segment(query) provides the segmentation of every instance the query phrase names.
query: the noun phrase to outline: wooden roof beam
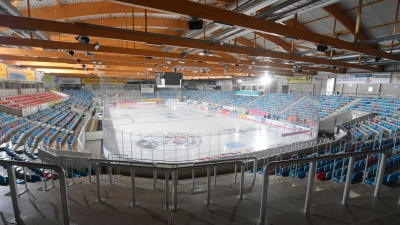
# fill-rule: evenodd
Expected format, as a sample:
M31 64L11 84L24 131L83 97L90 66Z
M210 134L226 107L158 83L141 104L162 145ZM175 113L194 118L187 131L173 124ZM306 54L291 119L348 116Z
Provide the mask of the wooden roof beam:
M396 61L400 61L400 56L384 52L370 47L341 40L296 28L292 28L288 29L287 26L277 23L249 16L210 6L200 4L185 0L172 0L168 1L160 0L116 0L115 2L117 3L154 9L166 12L170 12L182 15L192 16L196 15L207 20L216 21L228 24L232 24L238 27L240 27L261 32L269 33L285 37L294 38L320 44L325 44L333 47L350 50L356 52L368 55L378 56ZM178 5L181 7L176 7Z
M158 35L160 34L147 33L136 31L128 31L128 30L103 27L87 24L72 24L52 21L4 15L0 15L0 26L9 27L25 30L38 30L62 33L67 33L77 35L84 35L122 40L143 42L147 43L160 44L175 46L180 46L188 48L201 49L223 52L233 53L246 55L272 58L310 63L314 64L329 65L338 67L355 68L373 71L377 71L378 67L359 65L325 59L323 58L305 57L286 53L262 50L253 48L229 45L222 45L207 41L196 40L187 38Z

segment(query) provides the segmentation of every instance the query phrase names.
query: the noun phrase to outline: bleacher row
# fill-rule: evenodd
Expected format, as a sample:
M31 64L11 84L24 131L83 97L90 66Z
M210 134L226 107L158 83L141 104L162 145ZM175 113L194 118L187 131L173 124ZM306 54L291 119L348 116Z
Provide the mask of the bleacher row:
M22 109L28 107L39 105L52 101L61 99L64 97L62 96L52 92L46 92L44 93L40 93L29 95L24 95L12 96L5 98L7 99L0 100L0 105L6 106L17 109Z
M341 146L336 146L329 149L324 149L312 154L298 156L293 159L320 157L326 155L332 155L341 152L352 152L356 151L359 152L369 150L388 149L388 153L390 156L386 161L386 168L390 168L397 164L397 169L400 164L400 155L393 152L393 146L396 145L395 149L400 149L400 140L394 142L391 138L390 140L384 140L381 142L368 142L348 143ZM349 158L345 158L340 160L322 160L317 162L317 167L315 177L315 179L324 180L332 180L336 182L342 182L346 181L349 161ZM380 155L378 154L361 157L357 157L353 167L352 181L359 181L365 177L365 184L374 185L375 183L375 177L377 173L377 165ZM297 178L302 179L309 176L309 163L305 163L301 165L293 164L271 168L272 169L268 172L277 176ZM390 183L395 181L400 178L400 173L396 170L393 172L386 173L383 179L383 183ZM263 174L263 169L261 166L256 168L259 174ZM247 173L253 173L254 169L250 169Z
M179 99L181 96L184 101L190 100L193 101L230 106L247 109L257 110L274 118L280 118L295 117L299 119L315 117L315 113L318 112L319 118L323 118L329 115L333 112L345 106L356 98L356 96L346 96L322 95L318 97L313 95L305 96L301 94L289 93L270 93L259 96L252 96L236 95L234 91L230 91L208 90L204 91L196 90L164 90L162 89L154 93L142 93L140 98L145 99L159 98L164 99ZM294 103L294 105L289 106Z

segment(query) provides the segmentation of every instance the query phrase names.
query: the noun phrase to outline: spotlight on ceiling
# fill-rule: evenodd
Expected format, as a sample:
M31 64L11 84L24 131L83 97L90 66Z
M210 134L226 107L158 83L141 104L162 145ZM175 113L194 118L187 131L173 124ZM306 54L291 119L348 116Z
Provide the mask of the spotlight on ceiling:
M97 51L100 47L100 44L96 41L94 44L95 51L96 49Z
M170 59L166 59L166 64L169 64L167 65L171 64L171 60Z
M99 59L98 64L102 64L102 60L100 60Z
M186 58L187 54L186 52L182 52L181 55L182 53L182 58Z
M86 68L86 65L82 64L82 67L85 68Z
M254 58L252 61L251 59L251 64L254 65L256 64L256 62Z
M72 50L67 50L66 52L71 56L75 55L74 54L74 51Z
M86 52L86 56L92 56L95 55L91 52Z
M75 60L79 63L81 63L81 60L78 58Z
M90 42L90 40L87 36L83 35L84 36L79 36L75 38L80 44L89 44Z
M328 46L321 44L317 46L317 50L321 52L326 52L324 51L328 50Z
M379 57L375 57L375 62L377 62L381 60L383 58Z
M179 60L179 63L184 64L186 62L183 60Z

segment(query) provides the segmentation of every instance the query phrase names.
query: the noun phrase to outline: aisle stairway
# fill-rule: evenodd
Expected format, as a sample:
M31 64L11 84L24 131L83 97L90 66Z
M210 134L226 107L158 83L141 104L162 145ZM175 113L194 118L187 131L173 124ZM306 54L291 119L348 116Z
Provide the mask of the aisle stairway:
M217 186L211 186L211 198L215 205L204 206L202 202L205 198L206 178L198 178L195 182L195 190L191 190L190 180L180 180L178 187L178 204L180 209L172 212L163 210L164 198L164 180L159 180L157 191L152 189L152 179L142 178L136 178L137 201L142 203L138 208L127 207L131 200L130 177L120 177L114 176L112 186L108 185L107 177L103 175L102 186L102 196L107 200L102 204L94 203L96 196L96 183L87 183L87 178L76 178L73 186L68 188L71 219L72 223L91 225L110 224L114 225L131 224L167 224L169 216L172 224L188 224L192 225L203 224L231 224L238 225L253 224L252 219L259 216L262 177L258 176L253 186L251 174L245 174L245 184L244 193L247 199L241 200L236 199L240 183L232 184L233 174L217 176ZM315 180L311 209L318 215L308 218L304 217L295 210L304 207L307 179L299 180L270 176L267 207L267 219L274 224L299 224L396 224L399 220L390 220L398 217L400 208L397 204L400 190L399 183L395 183L395 188L383 186L382 191L386 199L378 200L370 196L374 188L361 184L352 184L351 189L350 201L354 206L347 209L342 207L334 201L341 200L344 184ZM20 196L20 201L23 215L30 216L25 224L61 224L62 218L62 213L59 190L55 188L47 192L43 191L44 187L42 182L33 184L29 183L30 192ZM9 187L0 186L0 225L13 216ZM172 185L170 185L170 197L172 194ZM59 187L57 180L55 185ZM22 186L18 185L21 191Z

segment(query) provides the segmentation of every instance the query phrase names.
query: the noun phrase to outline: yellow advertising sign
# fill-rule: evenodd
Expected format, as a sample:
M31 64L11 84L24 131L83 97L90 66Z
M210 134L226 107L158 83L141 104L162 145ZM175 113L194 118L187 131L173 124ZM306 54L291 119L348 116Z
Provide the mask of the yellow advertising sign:
M101 81L101 84L127 84L127 80L123 79L104 79L104 77ZM100 84L100 78L82 78L82 84Z
M8 77L7 70L7 66L4 64L0 64L0 78L6 78Z
M289 84L305 84L312 83L312 76L293 76L291 77L286 77L286 83Z
M30 70L26 70L26 80L32 81L35 80L34 71Z

